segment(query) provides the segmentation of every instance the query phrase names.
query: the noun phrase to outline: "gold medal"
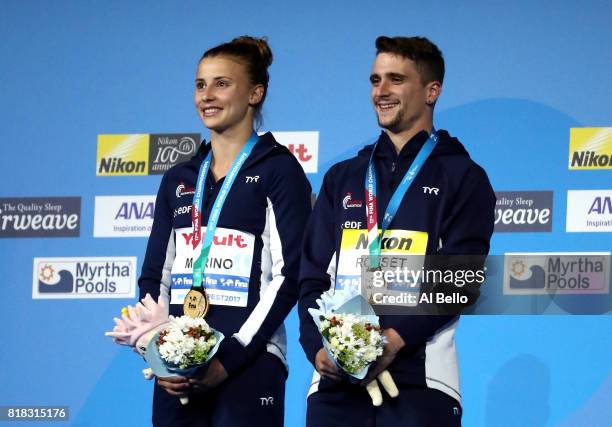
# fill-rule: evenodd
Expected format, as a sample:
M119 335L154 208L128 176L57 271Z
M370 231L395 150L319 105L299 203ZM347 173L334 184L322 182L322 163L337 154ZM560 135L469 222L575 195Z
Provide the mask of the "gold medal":
M207 294L203 288L191 288L185 297L183 306L183 310L185 314L192 318L204 318L208 312L209 306L209 302Z

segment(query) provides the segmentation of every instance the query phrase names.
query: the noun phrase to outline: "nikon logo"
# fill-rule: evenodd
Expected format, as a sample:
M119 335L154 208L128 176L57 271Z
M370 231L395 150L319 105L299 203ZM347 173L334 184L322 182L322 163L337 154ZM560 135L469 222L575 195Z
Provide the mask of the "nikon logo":
M412 244L412 238L383 237L381 241L381 249L386 250L403 250L408 251ZM368 249L369 240L366 234L360 234L355 249Z
M145 173L146 167L146 161L140 161L137 162L133 161L125 161L120 158L103 158L100 162L98 172L99 175L106 174L136 174Z
M570 128L569 164L568 167L573 170L580 169L612 169L612 127L606 128Z
M97 176L103 176L148 175L149 147L149 134L124 134L122 135L98 135L98 140L96 170Z
M612 166L612 155L602 154L598 154L594 152L590 151L581 151L579 152L574 152L571 163L571 167L574 168L578 167L601 168Z

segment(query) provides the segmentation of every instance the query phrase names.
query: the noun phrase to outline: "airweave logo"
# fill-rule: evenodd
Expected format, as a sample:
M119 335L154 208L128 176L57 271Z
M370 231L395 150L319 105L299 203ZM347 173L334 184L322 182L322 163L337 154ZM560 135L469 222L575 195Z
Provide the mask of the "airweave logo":
M567 194L567 213L566 232L612 232L612 190L569 190Z
M92 257L90 258L35 258L33 265L33 279L32 298L37 299L63 299L106 298L133 298L135 294L136 275L135 277L136 257L116 257L112 258Z
M494 232L550 232L552 228L553 196L553 191L509 191L505 192L496 192L495 225Z
M196 153L200 134L124 134L122 135L98 135L98 142L96 174L100 176L108 176L162 174L173 166L190 158Z
M570 128L570 142L569 165L569 170L590 169L612 169L612 128Z
M590 253L506 253L504 259L504 294L513 295L575 294L608 294L610 282L610 252Z
M80 232L81 197L45 197L43 198L0 198L0 237L78 237Z
M188 160L196 153L199 143L200 134L150 134L149 163L149 175L162 174L175 165Z
M155 195L147 195L145 196L95 196L94 237L148 237L151 231L154 216L155 202Z

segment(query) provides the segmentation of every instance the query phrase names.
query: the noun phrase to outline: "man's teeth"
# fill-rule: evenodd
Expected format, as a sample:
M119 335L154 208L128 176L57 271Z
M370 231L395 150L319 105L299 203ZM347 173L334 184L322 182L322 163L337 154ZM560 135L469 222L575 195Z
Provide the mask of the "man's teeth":
M380 104L378 105L380 109L384 111L384 110L388 110L396 106L397 104L395 103L393 104Z

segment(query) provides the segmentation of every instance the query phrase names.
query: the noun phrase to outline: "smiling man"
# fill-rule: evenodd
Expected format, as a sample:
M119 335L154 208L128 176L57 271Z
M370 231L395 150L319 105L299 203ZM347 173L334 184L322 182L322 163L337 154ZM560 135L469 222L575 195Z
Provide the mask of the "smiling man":
M458 308L435 306L420 312L412 307L401 307L391 315L381 315L380 319L387 341L384 352L370 372L365 384L385 369L389 370L399 389L399 396L393 399L386 395L380 407L373 406L363 384L352 384L342 375L323 349L321 336L308 312L323 292L354 286L359 291L361 276L360 257L366 255L487 255L493 230L495 197L485 171L471 159L462 144L445 130L436 130L433 125L433 110L442 88L445 67L441 52L431 41L421 37L379 37L376 41L377 52L370 76L372 102L382 132L375 143L364 148L353 158L334 165L327 173L305 233L300 272L300 340L308 358L316 369L308 399L307 426L460 426L462 412L457 358L454 337L458 321ZM406 245L384 245L384 241L411 242Z

